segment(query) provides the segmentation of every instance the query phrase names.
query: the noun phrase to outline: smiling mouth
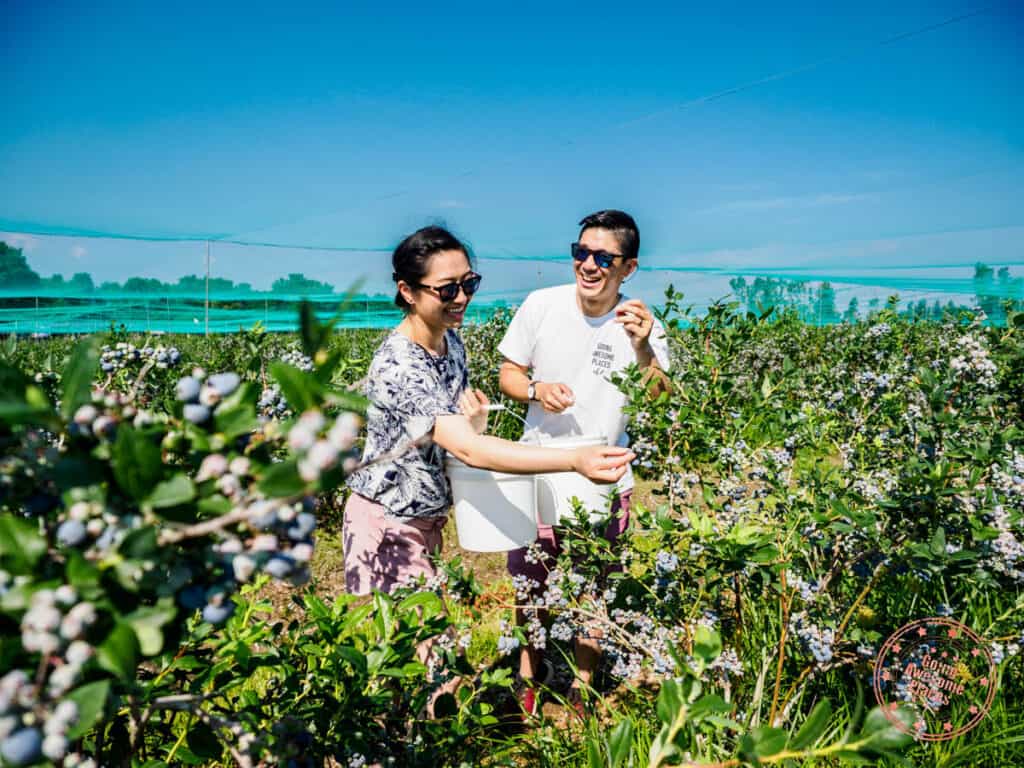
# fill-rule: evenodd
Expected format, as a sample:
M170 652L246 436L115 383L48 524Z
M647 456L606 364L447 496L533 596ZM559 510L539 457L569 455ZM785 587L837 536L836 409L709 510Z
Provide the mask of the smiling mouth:
M587 287L595 287L601 283L602 279L600 275L588 276L583 273L579 273L579 279L582 284Z

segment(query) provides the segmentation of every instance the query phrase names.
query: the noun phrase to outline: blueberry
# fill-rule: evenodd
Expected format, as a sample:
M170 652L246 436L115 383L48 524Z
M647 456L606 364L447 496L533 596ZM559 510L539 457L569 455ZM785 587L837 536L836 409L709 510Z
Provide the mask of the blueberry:
M267 561L263 568L266 573L278 579L283 579L287 577L292 570L295 562L290 558L280 556L276 556Z
M203 620L213 624L220 624L227 620L234 613L235 605L232 601L225 600L222 604L218 605L212 604L207 604L203 609L202 614Z
M176 398L181 401L192 403L198 400L201 384L197 378L190 376L181 378L177 383L176 388Z
M240 378L238 374L230 372L210 376L207 380L207 384L218 392L223 397L227 397L237 389L240 383Z
M179 592L178 597L179 602L186 610L196 610L203 606L206 600L205 588L197 585L190 585Z
M316 523L316 519L314 515L307 512L298 514L293 524L288 529L287 533L289 538L295 541L300 541L309 537L315 529Z
M86 539L86 529L84 524L78 520L70 519L63 522L58 528L56 534L58 542L63 546L72 547L79 545Z
M39 730L35 728L24 728L9 736L0 745L0 754L4 759L5 763L16 766L28 765L40 760L42 753L42 736Z
M210 409L204 405L193 403L189 403L184 406L183 414L185 419L195 424L201 424L207 421L210 416Z

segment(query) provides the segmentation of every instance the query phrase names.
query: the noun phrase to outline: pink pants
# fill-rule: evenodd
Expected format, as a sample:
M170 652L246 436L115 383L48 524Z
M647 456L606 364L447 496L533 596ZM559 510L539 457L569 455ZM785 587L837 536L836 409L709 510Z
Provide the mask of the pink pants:
M343 525L344 561L346 590L351 594L366 595L375 590L387 593L422 574L428 578L436 574L436 569L429 556L439 554L442 544L442 530L447 520L445 516L430 518L401 520L387 516L383 506L353 492L345 505Z

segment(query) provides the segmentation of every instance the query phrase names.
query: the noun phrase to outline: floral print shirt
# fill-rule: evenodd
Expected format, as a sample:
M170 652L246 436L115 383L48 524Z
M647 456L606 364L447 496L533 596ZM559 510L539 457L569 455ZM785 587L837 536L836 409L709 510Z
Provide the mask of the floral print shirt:
M445 333L447 350L444 356L436 356L397 331L393 331L378 348L370 365L365 392L370 402L367 413L367 435L363 457L364 461L372 460L432 429L437 416L459 413L458 397L468 386L468 367L463 341L453 329ZM392 459L371 465L352 474L346 483L353 491L384 506L390 516L402 518L427 518L444 516L452 503L450 489L443 465L446 452L432 441Z

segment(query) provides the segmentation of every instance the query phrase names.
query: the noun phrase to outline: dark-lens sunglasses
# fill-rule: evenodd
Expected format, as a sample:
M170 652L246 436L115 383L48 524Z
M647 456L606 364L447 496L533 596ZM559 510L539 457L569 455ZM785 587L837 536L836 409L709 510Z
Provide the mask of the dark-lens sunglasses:
M614 254L601 250L591 250L577 242L573 242L571 246L572 255L575 260L582 263L592 256L596 265L601 268L609 268L616 257L625 259L629 257L619 254Z
M450 302L456 299L461 288L467 297L471 297L478 290L483 276L472 274L458 282L453 282L438 286L433 286L417 283L418 287L436 291L442 302Z

